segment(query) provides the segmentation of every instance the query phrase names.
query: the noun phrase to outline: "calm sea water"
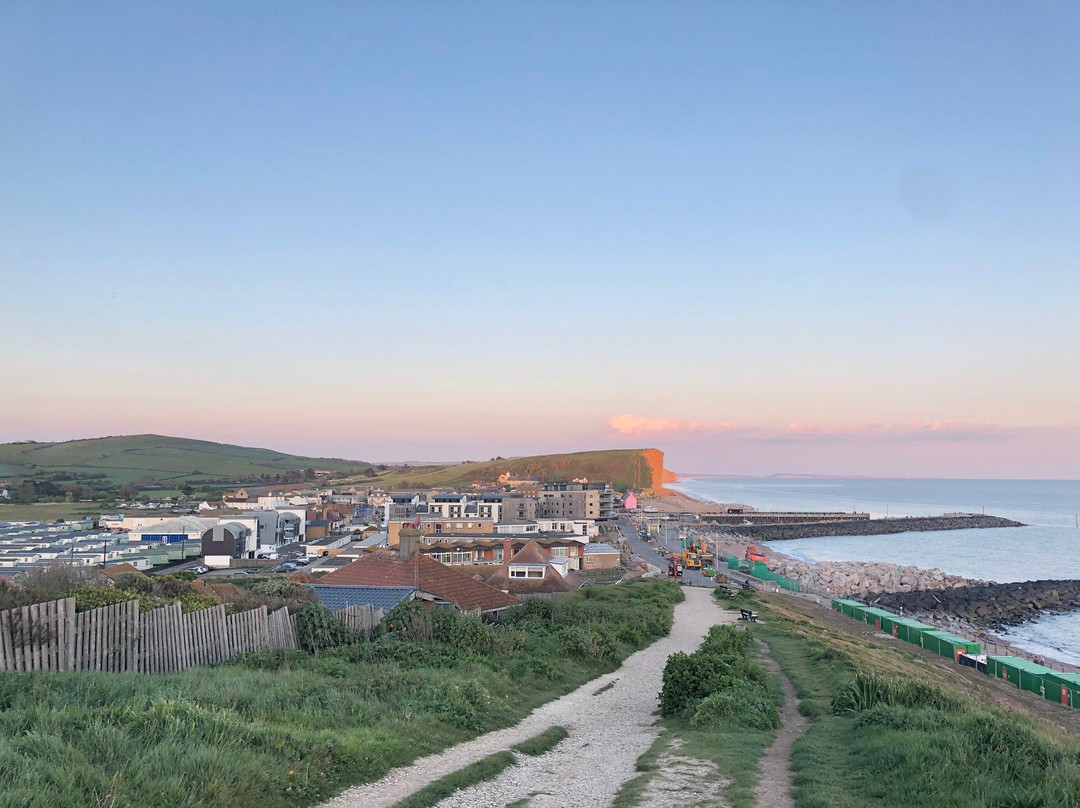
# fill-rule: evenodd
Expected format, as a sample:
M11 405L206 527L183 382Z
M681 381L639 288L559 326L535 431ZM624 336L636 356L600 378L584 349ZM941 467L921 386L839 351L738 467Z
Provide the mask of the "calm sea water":
M685 478L669 486L701 500L747 504L761 510L820 511L864 511L876 516L923 516L954 512L987 513L1024 522L1026 527L997 529L919 532L879 536L810 538L773 543L777 551L810 561L873 561L940 569L966 577L1003 582L1039 579L1080 579L1080 530L1076 526L1076 514L1080 512L1080 481L1064 481L712 478ZM1012 630L1005 636L1015 644L1044 655L1080 665L1080 612L1067 615L1047 616Z

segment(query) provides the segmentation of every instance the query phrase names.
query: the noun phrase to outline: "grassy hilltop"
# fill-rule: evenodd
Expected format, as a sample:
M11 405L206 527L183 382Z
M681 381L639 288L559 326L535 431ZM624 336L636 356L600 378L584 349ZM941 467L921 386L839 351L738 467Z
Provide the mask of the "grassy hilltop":
M0 478L20 478L42 473L101 474L115 484L132 483L146 476L178 486L188 482L195 483L208 479L251 479L309 468L345 473L361 471L371 464L339 459L301 457L271 450L149 434L143 435L106 437L51 443L32 442L0 444Z
M392 467L377 469L375 474L367 472L355 481L383 488L401 489L467 486L474 482L496 480L503 472L522 477L536 477L542 482L561 482L579 478L611 483L617 490L643 490L652 487L655 475L644 449L622 449L545 455L436 466Z
M656 449L629 449L559 454L444 465L376 465L362 461L297 456L272 450L150 434L106 437L60 442L25 442L0 444L0 480L13 492L11 502L0 500L0 519L55 519L87 515L114 500L167 496L211 499L236 486L310 484L316 480L315 470L331 472L319 480L339 487L350 484L396 489L467 487L475 482L494 483L501 474L537 478L542 482L560 482L580 478L609 482L618 490L646 490L663 482L663 454Z

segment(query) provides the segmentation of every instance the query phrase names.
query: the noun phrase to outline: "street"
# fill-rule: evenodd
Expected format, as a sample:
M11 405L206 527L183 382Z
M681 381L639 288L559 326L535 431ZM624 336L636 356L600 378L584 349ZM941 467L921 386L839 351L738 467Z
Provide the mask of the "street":
M681 550L678 527L673 525L662 524L659 533L651 543L640 537L637 528L628 520L620 519L617 524L620 534L628 543L636 558L658 567L662 575L666 576L671 551ZM698 570L684 570L683 579L685 583L697 586L715 586L714 580L706 577Z

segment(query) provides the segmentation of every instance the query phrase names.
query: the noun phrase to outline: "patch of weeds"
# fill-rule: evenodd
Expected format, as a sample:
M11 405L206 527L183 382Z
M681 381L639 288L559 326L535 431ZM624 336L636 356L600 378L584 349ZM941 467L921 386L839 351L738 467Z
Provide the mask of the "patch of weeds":
M592 695L597 696L613 688L618 680L614 680L595 691Z
M489 756L435 781L419 791L395 804L392 808L430 808L460 790L494 778L504 770L516 764L517 758L509 751L502 751Z
M556 725L549 728L538 735L513 746L512 749L528 756L538 756L548 752L568 737L569 733L565 728Z

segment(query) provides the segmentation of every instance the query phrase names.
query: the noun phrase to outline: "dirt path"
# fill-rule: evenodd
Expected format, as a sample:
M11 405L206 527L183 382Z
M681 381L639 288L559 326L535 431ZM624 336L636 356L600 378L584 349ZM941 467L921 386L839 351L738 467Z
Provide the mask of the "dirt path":
M768 654L768 646L759 642L762 652L771 672L780 676L784 701L780 714L782 725L775 740L759 761L758 782L755 792L757 808L795 808L791 793L793 785L793 776L790 768L792 747L795 741L808 731L810 721L798 711L799 700L793 686L774 660Z
M569 805L602 808L611 804L623 782L636 776L635 762L650 747L660 732L653 722L666 657L677 651L689 652L698 646L712 624L735 622L735 614L717 607L708 589L686 588L686 601L676 607L671 635L630 656L618 670L598 678L559 699L542 706L513 727L490 733L393 771L380 781L350 789L321 808L386 808L444 776L557 725L566 728L570 736L551 751L538 757L519 756L519 762L492 781L463 790L441 803L441 808L475 808L504 805L530 796L529 808L544 808ZM603 692L597 693L611 682L615 684Z

